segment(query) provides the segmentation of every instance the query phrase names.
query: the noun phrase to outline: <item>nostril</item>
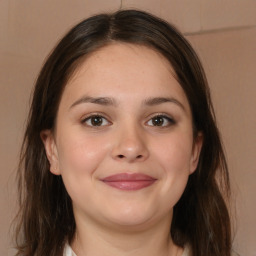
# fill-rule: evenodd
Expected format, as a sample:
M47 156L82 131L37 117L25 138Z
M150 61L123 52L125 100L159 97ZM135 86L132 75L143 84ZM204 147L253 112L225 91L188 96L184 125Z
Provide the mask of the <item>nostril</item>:
M135 158L133 157L128 156L120 154L116 156L118 159L125 159L123 158L131 159L135 159L133 160L138 159L142 159L143 157L143 155L137 155Z

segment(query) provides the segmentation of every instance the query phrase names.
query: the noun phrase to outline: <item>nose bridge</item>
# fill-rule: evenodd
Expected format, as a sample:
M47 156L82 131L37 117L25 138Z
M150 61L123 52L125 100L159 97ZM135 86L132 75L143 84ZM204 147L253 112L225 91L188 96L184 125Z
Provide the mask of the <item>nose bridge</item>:
M145 160L148 156L149 154L147 146L146 136L143 132L143 128L141 127L137 123L132 121L128 121L119 126L117 133L115 144L114 148L112 153L114 158L119 160L131 162L136 161L141 161Z

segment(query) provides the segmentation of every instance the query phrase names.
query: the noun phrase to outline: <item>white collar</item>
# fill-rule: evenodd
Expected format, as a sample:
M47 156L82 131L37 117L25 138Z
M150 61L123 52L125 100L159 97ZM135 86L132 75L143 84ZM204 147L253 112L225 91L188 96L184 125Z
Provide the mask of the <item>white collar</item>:
M77 256L73 251L69 244L66 244L64 249L63 256Z

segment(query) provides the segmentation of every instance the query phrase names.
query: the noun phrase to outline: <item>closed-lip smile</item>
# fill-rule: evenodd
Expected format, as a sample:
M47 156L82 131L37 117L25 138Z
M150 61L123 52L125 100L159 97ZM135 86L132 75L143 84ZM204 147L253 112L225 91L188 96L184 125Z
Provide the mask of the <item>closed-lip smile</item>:
M101 181L110 186L121 190L126 190L130 191L135 190L139 190L149 186L153 184L157 179L147 175L139 173L120 173L109 176L105 177L106 178L101 179Z

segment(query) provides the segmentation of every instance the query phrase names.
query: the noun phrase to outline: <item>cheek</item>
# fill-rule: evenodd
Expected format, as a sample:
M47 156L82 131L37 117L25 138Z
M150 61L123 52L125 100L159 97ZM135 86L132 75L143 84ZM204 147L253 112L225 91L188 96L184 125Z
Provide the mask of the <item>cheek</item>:
M157 144L159 145L154 145L156 161L159 165L162 171L162 184L161 192L163 196L164 200L168 201L170 205L174 206L180 198L186 186L190 172L190 165L192 150L192 140L190 136L186 135L167 139L162 143Z
M68 191L72 194L72 192L79 191L80 188L84 190L86 186L90 186L90 182L93 175L97 175L97 168L100 162L102 162L106 156L108 151L108 145L101 140L101 141L89 136L81 136L75 132L76 136L60 136L58 143L58 150L59 166L62 177L66 187Z
M189 172L190 163L192 155L193 139L190 133L182 133L180 134L175 134L166 138L163 140L159 141L152 146L154 150L154 155L156 155L159 160L159 162L165 170L166 175L174 173Z
M72 136L59 136L60 138L58 141L58 154L59 158L60 168L65 169L71 169L71 171L77 171L81 170L81 171L85 172L86 170L91 172L99 161L105 155L107 147L107 143L105 143L102 139L99 139L95 136L87 136L79 134L74 132Z

